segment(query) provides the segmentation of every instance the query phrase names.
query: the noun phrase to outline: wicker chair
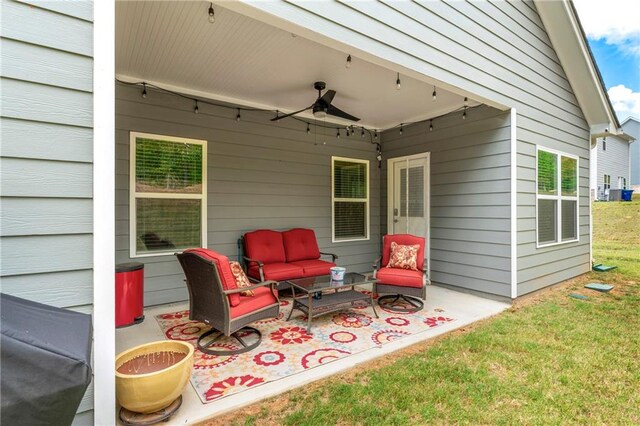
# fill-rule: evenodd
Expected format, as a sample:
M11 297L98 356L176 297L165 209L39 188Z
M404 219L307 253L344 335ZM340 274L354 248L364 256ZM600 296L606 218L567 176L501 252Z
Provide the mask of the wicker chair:
M227 257L208 249L190 249L176 255L185 273L190 302L190 319L210 325L212 329L206 332L198 339L197 346L202 352L213 355L229 355L247 352L259 346L261 339L260 331L247 325L257 320L278 317L280 304L275 287L277 283L273 281L260 282L249 287L238 288ZM235 338L243 348L228 350L210 349L211 346L225 336ZM239 293L252 289L254 296L243 296ZM254 335L255 342L247 343L249 335ZM208 337L217 333L212 339Z
M393 293L378 298L378 304L385 309L404 313L416 312L423 309L426 296L426 285L430 283L424 257L425 243L425 238L406 234L384 235L382 256L373 264L375 282L373 291L378 294L383 293ZM419 245L416 262L417 270L387 268L391 255L391 242L403 245ZM398 301L405 302L398 305ZM411 307L406 307L407 303Z

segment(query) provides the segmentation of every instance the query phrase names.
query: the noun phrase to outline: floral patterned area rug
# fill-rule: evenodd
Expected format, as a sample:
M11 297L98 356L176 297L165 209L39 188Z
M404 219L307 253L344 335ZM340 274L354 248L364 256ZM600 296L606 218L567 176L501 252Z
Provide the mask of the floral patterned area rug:
M306 330L306 317L298 310L294 311L290 321L286 321L291 305L291 298L281 298L281 309L278 317L254 322L250 326L259 329L262 334L262 342L256 349L239 355L219 356L205 354L197 349L197 338L210 328L204 324L189 320L189 310L155 316L167 339L187 341L196 347L191 383L204 404L256 386L283 378L317 366L417 333L425 332L455 319L427 309L411 314L383 310L376 302L377 319L370 306L358 306L316 317L312 320L311 335ZM240 348L234 339L220 341L216 346L230 348Z

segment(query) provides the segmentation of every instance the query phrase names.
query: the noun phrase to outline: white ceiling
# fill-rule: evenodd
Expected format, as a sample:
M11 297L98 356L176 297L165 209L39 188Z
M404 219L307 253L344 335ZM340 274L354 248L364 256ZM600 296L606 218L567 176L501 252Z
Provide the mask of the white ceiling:
M463 106L462 96L437 88L437 101L432 101L433 86L401 75L402 89L396 90L396 72L364 61L354 56L350 69L345 68L347 52L341 52L215 5L215 24L208 23L209 2L149 1L118 1L116 5L116 72L119 78L149 82L213 99L229 101L246 106L258 106L289 112L311 105L317 96L312 83L319 80L327 82L327 89L337 90L333 105L361 119L358 124L371 128L383 129L440 115ZM470 99L469 106L478 105Z

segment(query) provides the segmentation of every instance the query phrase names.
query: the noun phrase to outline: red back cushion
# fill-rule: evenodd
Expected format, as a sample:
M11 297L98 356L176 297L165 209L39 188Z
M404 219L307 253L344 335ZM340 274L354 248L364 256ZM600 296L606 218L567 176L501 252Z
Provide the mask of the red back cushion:
M319 249L314 231L312 229L297 228L282 232L287 263L296 261L318 259L320 255Z
M417 254L417 269L423 271L424 262L425 238L407 234L394 234L392 235L385 235L383 239L382 262L381 266L385 268L389 262L391 251L391 242L395 242L400 245L419 245L420 247Z
M236 282L236 280L232 272L228 257L209 249L203 248L197 248L195 249L191 249L185 250L185 253L193 253L205 259L213 262L217 270L220 277L222 286L224 290L230 290L238 288ZM238 306L240 303L240 294L231 294L229 297L230 306Z
M283 242L282 233L271 230L258 230L249 232L244 235L244 248L247 257L261 261L266 264L285 262L285 252Z

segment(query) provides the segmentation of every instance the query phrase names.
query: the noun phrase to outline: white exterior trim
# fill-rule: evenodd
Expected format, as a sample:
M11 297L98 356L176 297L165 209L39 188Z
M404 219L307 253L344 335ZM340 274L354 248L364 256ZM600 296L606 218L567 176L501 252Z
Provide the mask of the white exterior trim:
M137 254L135 248L137 244L136 239L137 232L136 227L136 199L141 198L168 199L194 199L202 201L201 220L201 237L202 247L207 247L207 166L207 148L208 142L204 140L164 135L130 131L129 191L129 244L130 258L137 258L163 256L173 256L176 249L171 250ZM135 178L136 174L135 165L136 139L140 137L172 142L193 144L202 146L202 194L160 193L137 193L135 190Z
M93 45L94 58L93 79L93 270L93 347L94 423L100 425L115 424L116 405L115 390L115 287L114 283L115 269L115 78L115 1L95 1L93 5L94 10Z
M332 233L332 243L337 243L357 241L364 241L370 239L370 173L369 160L357 159L344 157L332 156L331 159L331 211ZM367 195L365 203L366 236L363 238L339 239L335 239L335 201L358 202L364 202L360 199L342 198L335 198L334 195L335 178L334 180L334 167L335 161L342 161L365 164L366 166L366 187Z
M535 190L536 238L536 248L541 248L579 242L580 238L580 187L579 178L580 180L579 170L580 164L578 156L564 152L536 145L536 171ZM538 195L538 155L539 151L545 151L557 155L557 170L558 176L557 185L558 195ZM559 201L556 208L557 216L556 242L548 243L540 243L538 229L538 199L549 199ZM560 164L562 156L574 159L576 160L576 172L577 176L576 185L576 189L577 195L574 197L561 195L561 187L562 183L561 174L561 168ZM561 235L562 203L563 198L565 200L576 201L576 238L571 240L562 241Z
M511 274L511 299L517 298L517 287L518 283L517 278L518 265L517 258L517 172L517 112L515 108L511 108L510 113L510 162L511 166L510 175L510 249L511 263L510 261Z

